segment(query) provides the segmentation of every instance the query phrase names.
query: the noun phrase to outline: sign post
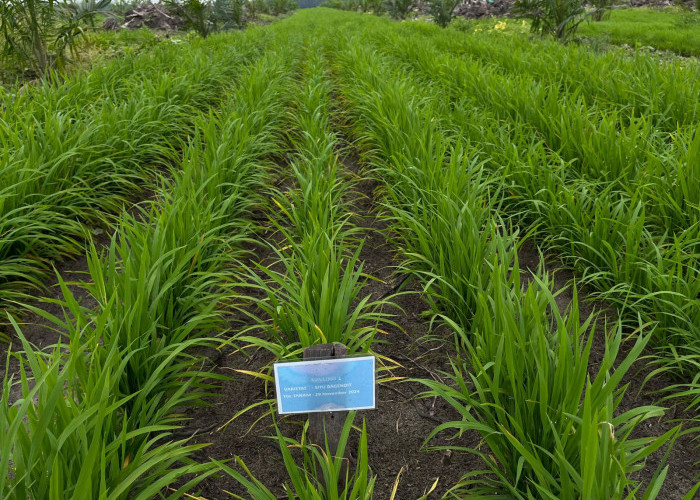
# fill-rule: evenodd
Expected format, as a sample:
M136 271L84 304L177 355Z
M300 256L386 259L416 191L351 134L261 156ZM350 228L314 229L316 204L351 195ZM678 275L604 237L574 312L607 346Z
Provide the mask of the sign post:
M309 413L308 417L309 425L309 439L312 444L318 445L325 451L325 440L327 436L330 451L334 457L337 451L339 438L348 413L347 411L331 411L327 412L317 412ZM347 354L347 347L343 344L336 343L311 346L304 350L304 360L323 359L345 358Z
M345 345L338 343L310 346L304 350L303 361L275 363L274 367L278 412L282 414L307 413L309 421L309 441L325 450L326 438L332 455L336 453L340 436L349 410L372 409L376 406L375 371L375 357L369 355L365 356L347 357L347 349Z

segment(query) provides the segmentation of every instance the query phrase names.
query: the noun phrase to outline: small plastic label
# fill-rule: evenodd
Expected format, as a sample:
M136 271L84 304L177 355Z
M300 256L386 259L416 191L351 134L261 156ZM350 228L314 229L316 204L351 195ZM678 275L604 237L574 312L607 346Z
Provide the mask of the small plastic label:
M279 414L306 413L371 409L375 409L375 356L358 357L279 363L274 363L274 369L278 409Z

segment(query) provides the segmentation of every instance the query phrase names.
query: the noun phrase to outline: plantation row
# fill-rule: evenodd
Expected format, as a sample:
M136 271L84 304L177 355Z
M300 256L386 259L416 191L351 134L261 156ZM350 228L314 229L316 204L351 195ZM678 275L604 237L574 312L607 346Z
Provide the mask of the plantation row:
M697 250L700 239L700 203L698 185L700 177L700 137L696 126L681 128L671 134L663 134L642 119L625 126L616 113L596 115L571 102L571 97L528 83L518 94L519 82L530 77L519 78L515 83L485 81L486 69L463 67L460 61L449 61L427 46L419 48L396 39L377 48L400 54L414 78L405 81L421 85L410 93L414 99L423 98L421 106L432 120L441 120L441 129L476 146L487 167L499 178L498 184L509 191L503 209L514 214L523 228L533 227L534 237L552 249L604 298L619 304L621 311L627 311L633 326L639 326L639 312L661 352L661 363L687 382L697 382L700 347L700 269ZM362 57L395 67L395 57L371 56L368 47ZM398 122L397 128L404 131L407 124ZM697 96L687 107L697 106ZM435 95L449 98L436 100Z
M508 498L655 498L675 471L662 460L692 421L647 438L637 428L666 416L661 406L630 405L625 382L648 354L649 377L664 376L673 383L661 396L694 414L700 407L700 92L700 65L661 65L647 55L630 59L523 39L446 34L435 27L316 9L265 28L213 37L184 46L169 45L3 100L0 211L0 307L7 311L20 369L5 369L0 412L0 494L4 498L175 498L195 494L217 474L229 475L249 499L278 499L281 485L265 483L264 470L249 470L239 458L227 463L208 458L207 447L184 440L182 412L217 400L221 376L203 353L233 345L241 351L263 350L271 360L300 358L303 348L328 342L343 342L352 353L381 353L383 330L397 327L396 295L373 296L361 254L368 230L357 223L361 217L381 217L405 294L416 286L431 312L426 320L443 340L446 378L417 380L429 396L453 407L453 420L436 425L426 442L445 434L481 436L476 449L455 438L449 448L480 457L481 470L457 470L440 489L447 497L500 494ZM370 463L369 450L380 436L362 430L347 481L343 453L352 441L353 413L343 427L337 456L289 437L274 422L289 498L372 498L382 463ZM60 316L24 304L30 290L43 288L57 261L87 253L90 274L81 285L98 306L86 308L61 276ZM553 278L542 260L534 277L519 265L519 250L528 239L575 271L574 301L560 309ZM61 343L42 353L25 339L17 319L27 307L64 334ZM359 153L364 176L377 183L381 214L357 214L358 175L345 161L352 151ZM600 321L595 313L581 317L576 289L582 285L615 307L619 319ZM231 419L262 406L266 423L274 420L274 401L265 397L229 410ZM397 361L378 354L383 384L394 384ZM96 226L108 226L113 234L104 250L90 240ZM271 383L271 361L255 372L238 370ZM659 467L638 478L651 454L661 458ZM244 327L229 328L232 315L244 319Z

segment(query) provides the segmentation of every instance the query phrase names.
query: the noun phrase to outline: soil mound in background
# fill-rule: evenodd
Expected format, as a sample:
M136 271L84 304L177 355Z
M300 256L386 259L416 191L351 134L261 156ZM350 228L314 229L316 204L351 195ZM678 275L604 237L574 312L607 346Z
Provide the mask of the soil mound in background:
M162 4L154 4L149 2L140 5L125 13L125 19L123 27L131 29L135 29L145 27L158 30L176 30L180 28L184 25L183 19L172 9Z
M509 12L514 3L514 0L469 0L455 7L454 14L455 17L475 18L479 18L495 16L504 16Z

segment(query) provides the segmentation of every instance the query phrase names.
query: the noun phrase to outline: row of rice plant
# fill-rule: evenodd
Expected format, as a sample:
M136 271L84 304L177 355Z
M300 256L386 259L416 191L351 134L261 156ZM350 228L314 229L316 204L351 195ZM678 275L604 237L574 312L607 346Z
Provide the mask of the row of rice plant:
M292 85L290 70L295 62L295 42L280 40L275 51L241 71L238 90L229 97L220 113L212 112L197 120L195 133L183 152L180 169L174 167L162 181L158 197L138 215L123 214L107 251L89 250L90 282L83 285L99 304L95 311L82 307L61 279L64 298L59 303L66 315L58 318L36 310L66 332L66 339L45 355L23 340L24 352L15 354L22 364L18 380L5 376L0 419L4 432L0 434L0 493L3 498L148 499L155 497L180 498L220 467L214 463L195 464L190 456L203 446L189 444L172 436L183 418L176 413L185 405L201 404L214 386L203 362L191 353L192 347L212 344L211 333L224 326L222 307L232 292L227 290L228 270L241 254L241 243L251 231L250 210L261 202L260 193L266 180L266 157L281 150L285 120L285 103L289 101ZM22 395L18 401L8 400L13 386L19 384Z
M538 82L527 74L503 76L482 62L473 62L457 59L431 45L416 45L412 39L393 37L388 42L387 49L412 68L418 69L424 79L439 82L446 97L461 108L487 110L494 119L510 123L514 133L531 142L538 142L566 162L572 176L601 182L600 191L611 185L630 196L641 195L649 206L650 228L660 234L681 232L699 221L700 196L688 181L697 179L700 166L700 139L693 125L674 129L671 134L661 131L646 116L624 119L619 112L602 110L596 101L587 104L577 92L562 93L556 85ZM697 98L688 98L687 103L697 102Z
M655 127L673 133L677 128L692 125L700 119L699 80L700 65L691 58L671 58L660 62L657 56L640 51L631 56L623 52L613 51L597 52L584 45L562 45L554 41L500 33L472 32L461 33L450 30L442 30L432 24L410 23L398 26L398 31L411 37L415 41L420 40L450 55L453 59L468 60L485 64L502 74L534 77L538 82L558 88L560 92L580 95L588 102L597 102L604 108L618 110L625 118L645 116Z
M352 194L354 182L339 160L339 139L332 129L332 113L326 63L316 42L308 41L304 49L307 54L296 96L289 141L294 150L286 189L274 191L271 223L278 233L271 243L275 261L269 265L259 263L246 274L246 285L263 292L254 301L264 316L252 315L254 325L235 340L248 346L270 350L279 359L300 359L306 347L328 343L343 343L350 353L369 352L380 324L390 321L382 311L388 300L373 301L363 288L366 280L359 258L362 245L359 239L360 230L353 221ZM336 448L309 443L305 428L301 441L284 437L279 427L275 426L277 439L289 477L289 483L284 485L286 498L299 500L320 499L356 500L373 498L375 477L369 467L367 430L364 424L361 430L355 467L349 467L344 456L355 415L352 411L347 417ZM249 471L241 459L235 460L243 472L222 464L223 469L244 486L248 494L240 499L271 500L278 497ZM303 450L300 462L290 452L294 447Z
M349 353L369 352L378 328L387 318L382 309L388 302L374 300L363 290L366 279L359 257L362 247L353 217L351 192L354 182L349 173L341 169L338 138L331 128L330 89L322 58L309 46L309 53L293 117L293 131L288 136L295 153L290 162L290 188L273 192L274 214L271 220L278 233L272 245L276 260L270 265L258 264L248 275L246 284L264 292L255 302L264 315L254 317L251 332L262 329L265 335L243 335L240 340L272 351L277 358L300 357L303 349L312 345L338 342L346 345Z
M548 276L541 273L523 287L517 260L517 233L499 215L499 186L485 175L477 159L478 151L442 131L434 119L438 97L424 97L412 79L370 50L358 36L333 42L334 66L355 137L368 149L366 154L384 188L396 243L404 259L403 270L418 279L437 319L454 330L456 355L450 385L426 381L432 395L441 396L459 412L462 419L439 426L434 433L454 430L458 436L469 429L480 433L487 449L460 449L483 457L486 470L468 472L452 491L456 495L507 495L516 498L625 498L639 494L639 485L631 475L642 467L647 456L674 438L677 428L658 438L632 439L629 434L640 422L663 414L659 407L640 407L621 414L615 414L626 388L619 383L641 352L649 336L640 336L625 359L616 359L621 340L621 324L605 325L604 335L594 335L594 316L580 321L576 300L560 313ZM589 372L588 362L593 339L605 344L605 357L595 377ZM660 469L646 488L646 499L655 497L667 471Z
M308 443L305 427L301 441L284 437L279 428L275 427L277 440L281 450L285 467L289 475L290 485L284 485L285 497L291 500L372 500L374 496L374 487L376 479L369 466L368 440L367 425L363 422L356 454L357 461L351 475L345 456L356 412L349 412L339 436L337 449L333 450L328 446L322 447ZM219 464L223 470L234 478L245 488L247 496L231 495L240 500L276 500L280 498L257 478L245 465L243 461L236 457L236 464L242 468L244 473L225 464ZM302 450L302 464L297 462L291 452L294 448ZM395 487L389 500L394 500L397 492ZM416 500L426 500L427 496Z
M501 172L510 195L509 204L525 223L531 224L547 248L553 249L589 284L603 297L617 304L633 327L639 324L639 313L653 331L653 342L660 350L660 366L680 377L681 385L670 388L685 395L690 390L690 406L697 406L698 372L700 348L700 265L696 249L700 240L698 172L700 165L700 135L690 130L678 144L679 157L667 159L664 152L650 150L644 165L629 163L628 169L641 172L637 181L601 182L576 174L567 160L548 148L536 135L508 121L498 126L484 127L484 120L490 113L467 97L447 107L443 102L433 112L447 130L456 129L479 147L492 170ZM459 69L459 61L434 65L440 56L431 49L403 47L439 75ZM459 86L451 87L443 81L430 85L435 78L424 67L420 96L446 92L460 96ZM494 99L490 99L490 110L499 107ZM572 123L573 119L567 116L561 123ZM600 161L604 163L608 157L600 153ZM491 118L496 122L499 117L497 113Z
M164 71L164 61L154 65L153 72L147 69L155 60L149 55L112 64L86 83L79 76L59 85L46 82L30 90L7 108L0 119L0 222L0 307L6 308L30 286L40 288L55 261L81 252L83 238L91 226L103 224L106 215L117 212L152 184L160 170L177 161L184 140L192 131L195 117L203 110L220 101L222 92L236 77L245 61L253 58L265 39L252 36L244 39L234 38L228 47L223 37L207 43L161 51L161 60L169 59L169 71ZM85 89L94 85L101 93L95 101L87 102L85 97L94 93ZM125 77L133 69L133 78Z

